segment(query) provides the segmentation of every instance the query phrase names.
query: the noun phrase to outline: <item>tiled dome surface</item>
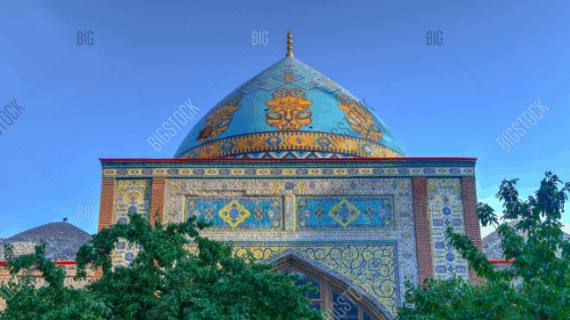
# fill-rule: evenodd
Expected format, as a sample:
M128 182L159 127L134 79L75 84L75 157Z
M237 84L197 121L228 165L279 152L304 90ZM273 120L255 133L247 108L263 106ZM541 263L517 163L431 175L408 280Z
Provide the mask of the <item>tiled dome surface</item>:
M175 158L207 158L242 157L247 154L262 158L263 154L273 153L272 157L282 157L283 152L295 152L297 157L310 158L330 157L331 153L338 157L401 157L406 154L386 125L353 95L337 84L294 57L288 56L259 74L229 94L210 110L195 126L186 137L175 154Z
M86 244L92 239L91 235L79 228L71 224L64 222L54 222L25 231L3 240L0 244L0 260L7 260L4 254L3 244L13 244L13 252L16 257L35 252L34 245L40 245L40 239L46 240L46 258L53 260L75 260L75 256L81 245Z

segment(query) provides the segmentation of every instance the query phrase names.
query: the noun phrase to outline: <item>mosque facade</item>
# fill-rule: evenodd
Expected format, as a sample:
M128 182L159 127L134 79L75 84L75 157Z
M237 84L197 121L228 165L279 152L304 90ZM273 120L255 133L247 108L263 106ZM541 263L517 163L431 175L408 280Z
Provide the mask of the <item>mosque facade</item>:
M475 273L469 270L467 262L445 240L444 231L449 225L457 232L466 234L481 251L480 227L476 212L477 201L474 158L410 158L386 125L365 104L338 84L294 57L290 32L286 57L242 85L221 100L188 133L172 159L102 159L102 182L98 231L117 223L129 223L128 212L144 214L153 224L156 211L164 224L179 223L194 215L214 224L201 234L213 240L233 241L236 256L251 250L260 263L275 263L275 269L302 275L305 281L320 289L320 294L310 294L311 307L333 312L337 319L367 320L374 319L393 319L404 301L405 281L418 285L428 278L446 279L454 275L470 281L477 281ZM113 268L127 268L141 248L135 244L119 240L113 254ZM188 245L187 250L195 253L196 245Z
M102 194L98 230L116 223L129 223L128 212L136 212L147 215L159 212L161 220L167 224L183 222L193 215L214 224L202 233L207 238L233 242L236 256L252 250L260 263L276 263L276 269L301 274L322 292L310 297L314 308L337 311L334 302L344 295L352 298L344 319L394 319L398 305L404 304L405 280L417 284L428 278L449 278L454 274L467 280L476 280L467 263L445 240L444 231L450 225L457 232L467 234L481 250L480 228L476 215L475 158L410 158L386 125L362 102L338 84L294 57L289 32L287 56L242 85L219 102L190 131L172 159L102 159ZM113 262L115 268L127 267L141 248L120 241L116 246ZM187 249L192 252L197 248L191 245Z

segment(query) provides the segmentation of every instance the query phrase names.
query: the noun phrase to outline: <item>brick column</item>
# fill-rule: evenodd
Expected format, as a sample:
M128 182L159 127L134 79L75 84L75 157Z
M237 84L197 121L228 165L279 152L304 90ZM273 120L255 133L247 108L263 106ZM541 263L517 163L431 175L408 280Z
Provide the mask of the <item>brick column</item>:
M151 224L154 228L155 222L155 214L158 210L161 223L166 226L165 217L165 211L166 189L166 178L152 178L152 190L151 201L150 220Z
M104 228L108 228L113 224L114 208L114 203L116 183L116 178L103 178L102 181L101 196L99 213L98 224L98 233Z
M431 247L430 227L428 217L428 202L427 179L426 177L412 177L413 197L416 238L416 240L418 263L418 269L419 283L421 286L426 278L433 278L433 267Z
M116 184L116 178L103 178L102 181L101 195L99 215L98 224L98 233L104 228L109 228L113 224L114 210L114 204ZM93 281L97 281L102 277L103 273L102 266L93 271Z
M482 241L479 220L476 214L477 204L477 197L475 177L461 177L462 193L466 234L476 247L482 252ZM472 282L480 282L475 271L471 269L470 274Z

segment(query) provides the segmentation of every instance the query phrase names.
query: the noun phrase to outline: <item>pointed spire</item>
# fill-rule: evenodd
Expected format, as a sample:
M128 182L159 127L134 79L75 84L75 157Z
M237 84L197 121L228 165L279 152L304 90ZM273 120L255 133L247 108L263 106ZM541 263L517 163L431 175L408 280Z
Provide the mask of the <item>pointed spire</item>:
M288 34L287 39L288 37L287 44L288 44L287 51L288 49L286 56L287 57L291 56L292 57L294 56L292 50L292 33L291 35L292 29L290 28L288 29L287 30Z

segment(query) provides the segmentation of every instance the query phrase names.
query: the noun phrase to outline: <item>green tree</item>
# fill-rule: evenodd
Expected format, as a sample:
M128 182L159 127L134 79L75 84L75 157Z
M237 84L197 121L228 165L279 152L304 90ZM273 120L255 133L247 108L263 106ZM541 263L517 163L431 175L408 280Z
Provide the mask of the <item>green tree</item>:
M300 276L271 272L273 265L256 263L252 253L245 257L235 257L231 243L212 241L199 235L198 231L212 225L192 217L186 222L164 226L159 219L155 228L138 213L129 214L130 224L116 224L104 229L93 237L90 245L82 245L77 254L78 273L74 279L79 280L86 276L85 268L89 262L93 262L92 268L102 267L103 277L79 291L87 292L93 304L101 302L100 319L142 320L177 319L213 320L247 320L291 319L323 320L321 313L308 307L309 300L302 294L315 291L309 285L295 286L295 282L301 280ZM143 246L128 268L118 268L113 273L111 257L116 244L120 239ZM11 298L7 311L11 315L22 313L29 317L5 319L42 319L47 310L42 309L33 313L27 312L24 305L17 304ZM51 296L47 294L42 297L48 306L58 303L77 303L78 297L69 295ZM16 294L30 300L30 305L38 302L39 297L29 288L29 292L21 290ZM191 254L185 247L193 242L198 246L197 254ZM51 274L59 274L57 270L45 268L44 277L49 278ZM35 257L28 257L26 261L38 260L43 252L39 252ZM73 290L59 287L59 291L67 293ZM15 260L12 266L21 266L20 260ZM75 319L68 317L63 317L59 319Z
M502 238L503 259L515 259L512 268L496 271L488 260L465 235L457 234L450 227L446 231L446 237L454 248L459 251L483 280L482 284L467 283L459 279L439 280L427 279L422 286L412 286L410 282L405 282L408 288L406 295L407 305L399 308L398 319L536 319L570 319L570 243L564 240L560 221L570 189L570 183L566 183L559 191L558 185L562 183L557 176L547 172L534 196L530 196L524 201L519 198L519 193L515 186L518 180L504 180L496 197L504 202L503 220L521 220L512 228L505 222L497 227L498 223L497 215L488 204L478 203L477 214L483 226L493 224ZM522 285L515 288L512 283L517 279L523 279ZM528 233L528 241L515 232ZM561 257L556 256L557 249L561 249Z
M10 264L5 267L10 269L11 281L7 284L0 284L0 296L7 301L7 308L0 313L0 320L28 320L32 319L53 320L59 320L63 319L76 320L84 319L89 320L97 320L108 319L111 313L109 308L97 297L84 290L64 287L64 281L66 273L61 267L56 266L55 262L45 258L45 242L42 238L40 246L35 246L35 253L21 256L13 260L13 250L11 245L3 245ZM48 285L37 289L33 283L31 272L31 268L36 268L43 274L43 278ZM15 276L22 270L24 276L19 279ZM34 263L39 263L38 267L33 267Z

